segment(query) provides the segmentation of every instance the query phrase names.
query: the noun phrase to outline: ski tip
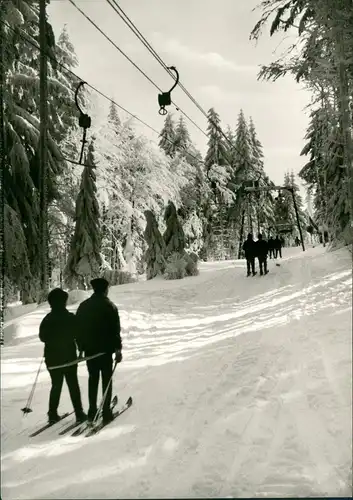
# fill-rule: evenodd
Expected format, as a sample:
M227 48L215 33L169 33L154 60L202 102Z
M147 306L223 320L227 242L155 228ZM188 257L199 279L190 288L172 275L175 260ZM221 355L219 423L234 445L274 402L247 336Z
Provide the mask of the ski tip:
M127 401L127 404L130 405L131 405L133 401L131 396L130 396Z

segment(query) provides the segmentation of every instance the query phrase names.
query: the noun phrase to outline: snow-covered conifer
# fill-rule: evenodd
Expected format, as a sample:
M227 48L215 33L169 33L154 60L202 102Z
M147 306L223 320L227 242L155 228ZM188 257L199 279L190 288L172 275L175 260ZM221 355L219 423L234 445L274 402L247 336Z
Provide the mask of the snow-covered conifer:
M165 258L165 253L166 249L164 240L159 230L156 218L153 212L147 209L144 214L146 218L147 224L144 232L144 236L148 247L145 253L144 259L146 264L146 273L147 281L159 275L163 275L166 263Z
M96 181L94 153L94 145L92 140L89 145L85 161L88 166L83 168L80 190L76 203L76 220L75 231L72 239L69 256L65 273L68 283L75 283L80 287L85 288L89 280L99 275L100 267L102 262L100 253L101 249L101 236L99 207L96 195L97 190L96 185Z

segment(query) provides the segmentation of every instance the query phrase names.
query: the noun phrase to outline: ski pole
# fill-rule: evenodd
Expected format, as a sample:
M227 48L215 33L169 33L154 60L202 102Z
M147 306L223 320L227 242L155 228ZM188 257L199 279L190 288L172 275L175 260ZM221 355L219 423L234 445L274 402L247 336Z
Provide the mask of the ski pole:
M28 399L25 407L20 410L24 413L23 414L25 415L33 411L30 407L33 397L36 385L39 375L44 358L44 356L43 356L40 363L36 376L35 380L33 385Z
M75 360L75 361L60 365L48 367L48 370L52 370L64 368L71 366L73 366L81 362L90 360L100 356L104 355L104 353L99 353L97 354L91 356L81 357L80 357Z
M109 382L105 391L103 395L102 401L99 407L93 420L92 425L93 426L95 425L102 411L110 386L111 385L115 370L117 366L118 362L116 360L113 369L112 374L110 378Z

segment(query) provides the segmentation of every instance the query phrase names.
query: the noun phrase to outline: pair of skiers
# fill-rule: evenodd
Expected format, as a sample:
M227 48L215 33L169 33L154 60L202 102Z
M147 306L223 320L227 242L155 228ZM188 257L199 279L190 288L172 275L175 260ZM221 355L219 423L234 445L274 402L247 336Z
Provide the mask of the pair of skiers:
M256 275L255 266L255 259L257 256L258 260L260 269L260 274L261 276L268 273L267 265L268 243L265 239L264 241L262 234L258 234L258 240L255 242L253 239L253 235L249 232L247 239L243 245L243 249L247 263L247 276L250 276L251 272L254 277Z
M282 248L284 245L284 241L278 236L277 235L275 239L271 236L268 241L268 245L269 259L273 258L277 259L278 255L282 258Z
M109 283L103 278L97 278L90 282L94 292L91 297L81 303L75 315L66 309L68 293L58 287L48 294L48 301L52 311L46 315L40 324L39 337L44 344L44 359L51 378L52 384L49 399L48 421L52 424L60 420L58 410L64 377L67 383L77 422L93 421L97 411L97 400L99 380L101 374L103 395L107 389L107 394L102 411L104 424L110 422L113 418L111 409L113 362L113 353L117 364L122 361L122 343L120 333L120 319L118 309L108 298ZM86 362L89 376L88 381L89 409L87 416L83 409L77 374L77 363L83 353L88 357L93 357ZM77 357L77 347L80 353Z

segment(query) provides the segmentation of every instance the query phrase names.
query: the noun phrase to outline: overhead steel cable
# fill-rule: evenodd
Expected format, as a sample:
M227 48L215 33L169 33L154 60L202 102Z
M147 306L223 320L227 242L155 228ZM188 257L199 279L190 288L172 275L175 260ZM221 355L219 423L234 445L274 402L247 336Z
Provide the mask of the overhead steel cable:
M116 0L106 0L107 2L113 9L128 27L132 30L135 35L171 77L176 81L176 76L172 73L163 60L156 51L151 45L134 23L124 11L118 4ZM250 163L226 135L223 131L222 128L211 119L209 117L207 113L197 101L179 80L178 85L200 111L210 122L223 137L234 151L238 153L238 155L242 157L245 162Z
M119 108L155 133L160 137L160 132L140 118L135 114L131 112L88 82L84 80L56 58L51 54L47 52L47 58L54 62L65 71L71 74L78 81L83 81L90 88L105 99ZM28 34L23 34L16 30L21 29L23 32L22 28L18 28L16 29L10 26L7 22L0 19L0 22L17 35L21 38L27 43L31 45L35 48L41 53L41 48L26 35ZM190 152L184 147L185 152L191 157L201 164L204 162L198 158ZM89 165L81 164L77 161L72 160L63 156L63 160L67 161L71 163L83 166L87 166ZM164 137L165 140L174 146L175 145L173 141L166 137ZM72 93L75 94L75 91L71 89ZM151 141L156 144L158 144L154 141Z
M137 65L113 40L78 6L76 4L73 0L67 0L96 28L124 57L152 84L152 85L162 93L162 89ZM199 126L184 112L180 106L173 102L176 107L195 127L203 134L208 137L206 132Z
M119 51L137 70L154 86L160 91L163 92L160 88L142 69L123 51L94 21L78 6L76 4L73 0L68 0L86 19L115 47L115 49Z
M108 3L119 16L123 21L133 32L142 43L153 56L168 73L176 81L176 77L170 70L159 55L130 18L118 4L116 0L106 0ZM190 99L198 108L202 112L206 118L209 118L207 114L180 81L179 81L178 85Z

